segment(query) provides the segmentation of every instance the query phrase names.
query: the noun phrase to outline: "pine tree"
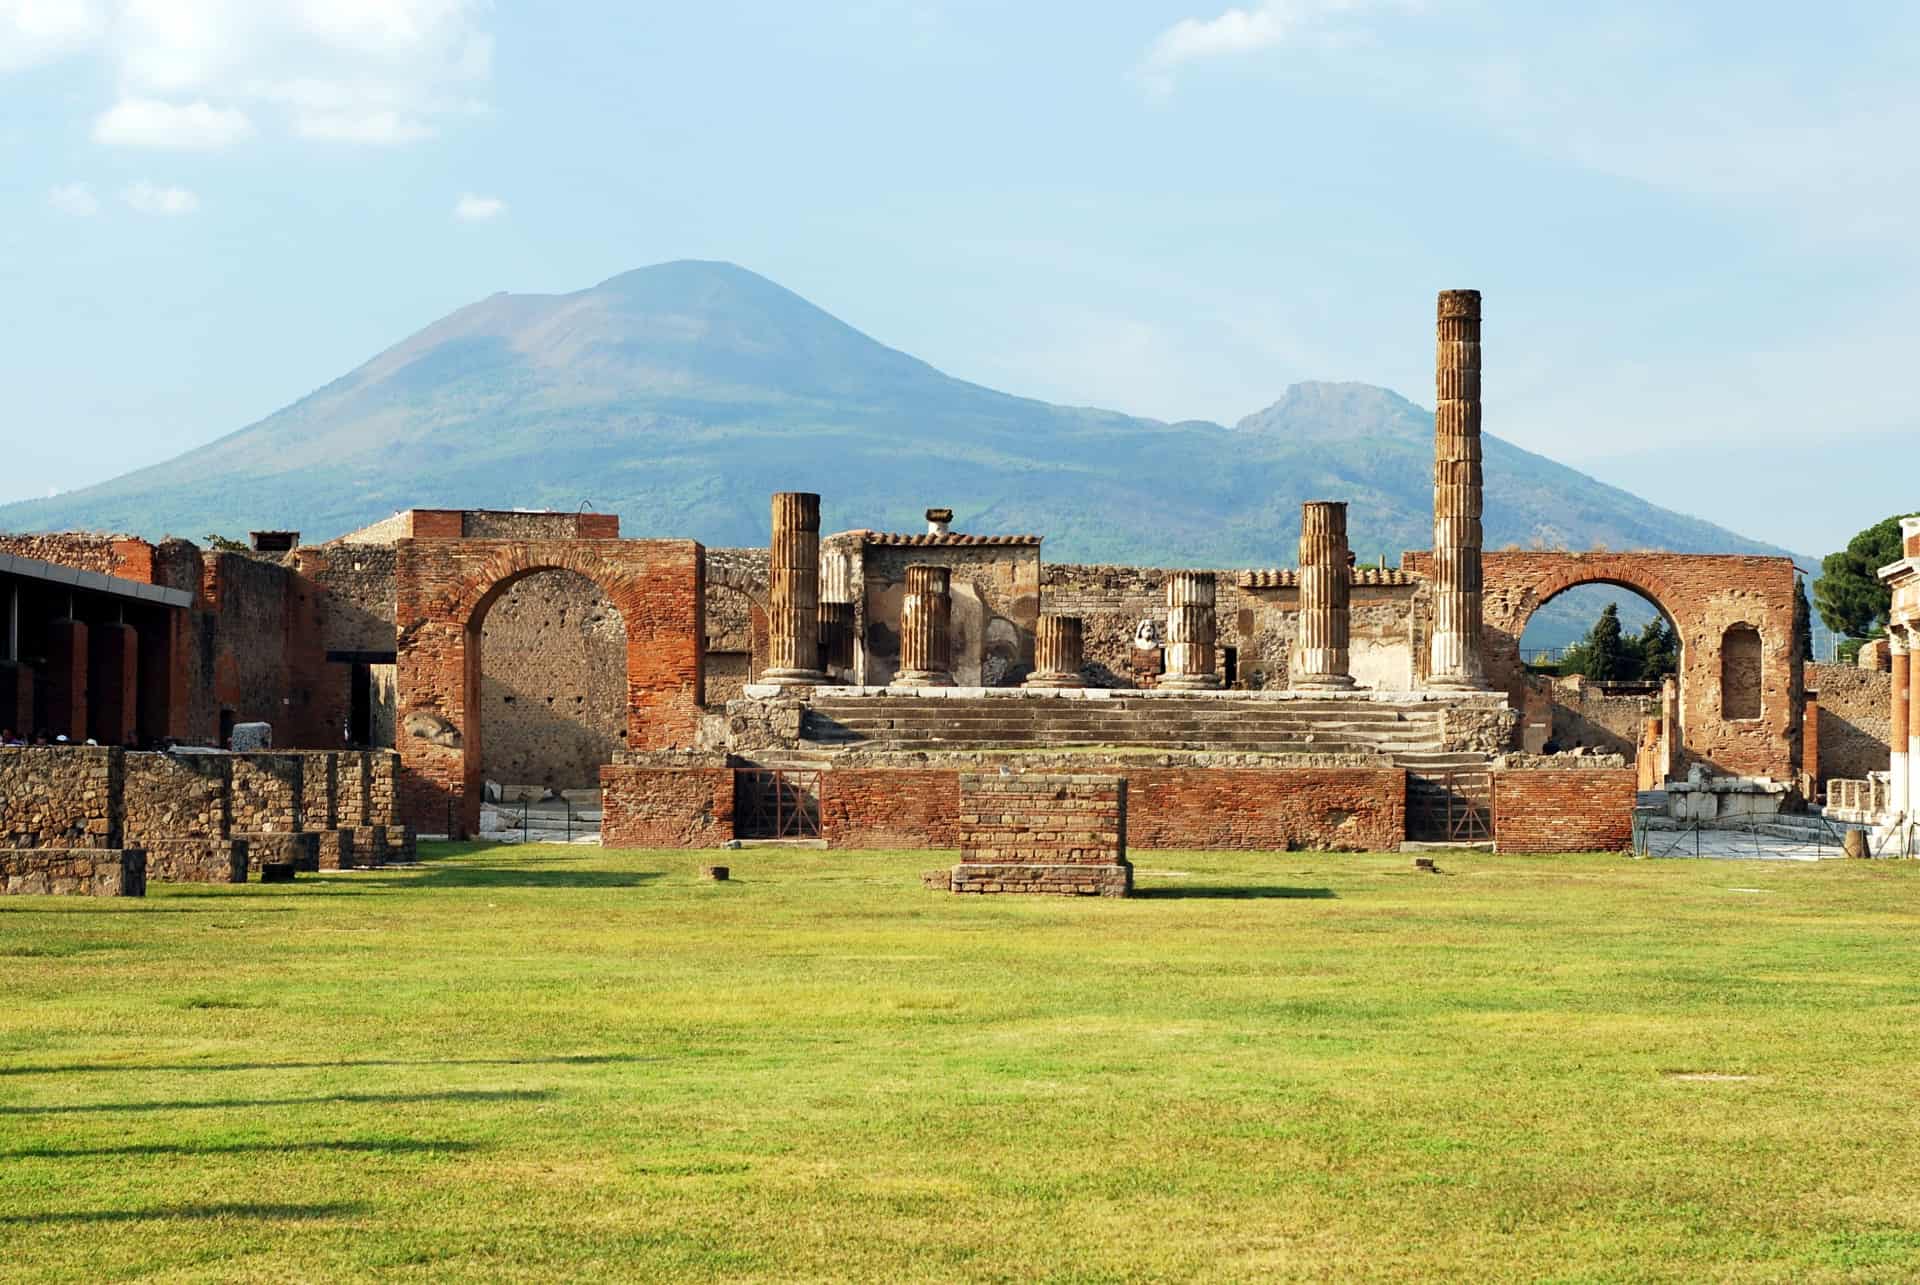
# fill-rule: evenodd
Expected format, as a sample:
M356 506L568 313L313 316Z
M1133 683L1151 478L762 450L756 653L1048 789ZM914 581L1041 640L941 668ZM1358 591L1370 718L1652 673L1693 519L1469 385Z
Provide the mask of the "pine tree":
M1663 617L1656 616L1643 629L1639 637L1631 643L1635 674L1640 680L1654 682L1679 671L1679 642L1676 634Z
M1636 668L1627 641L1623 639L1617 604L1609 603L1584 639L1570 647L1560 668L1562 675L1579 674L1596 681L1618 681L1632 677Z
M1822 564L1823 573L1814 585L1814 599L1823 620L1830 629L1852 639L1867 639L1883 633L1890 604L1890 590L1877 579L1877 569L1900 559L1902 551L1899 516L1885 520L1857 534L1843 551L1826 556Z

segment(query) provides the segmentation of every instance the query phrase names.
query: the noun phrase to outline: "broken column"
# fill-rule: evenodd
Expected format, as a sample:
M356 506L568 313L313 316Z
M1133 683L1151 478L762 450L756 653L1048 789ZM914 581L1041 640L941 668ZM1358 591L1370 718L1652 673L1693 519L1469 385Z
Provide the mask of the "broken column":
M1344 502L1312 501L1303 504L1299 560L1299 596L1298 635L1289 669L1290 687L1342 691L1356 686L1350 672L1350 617L1351 575L1347 531L1347 506Z
M1438 298L1436 389L1433 565L1434 618L1430 646L1428 687L1458 690L1483 690L1485 681L1481 652L1482 598L1482 484L1480 373L1481 296L1477 290L1442 291Z
M945 567L914 563L906 568L900 635L901 667L893 681L904 686L952 686L950 643L950 570Z
M769 664L759 681L784 686L809 686L826 681L818 666L819 538L819 495L811 493L788 492L773 494L769 571Z
M1048 615L1038 617L1035 634L1035 670L1024 681L1025 686L1040 688L1077 688L1086 686L1082 673L1084 637L1081 617Z
M1158 687L1177 690L1204 690L1220 688L1220 677L1214 672L1217 631L1215 574L1208 571L1175 571L1168 574L1165 588L1168 617L1165 672L1159 680Z
M1906 640L1899 631L1890 631L1888 639L1891 662L1890 782L1891 786L1890 811L1898 815L1909 810L1909 762L1907 739L1903 732L1912 722L1910 691L1911 660Z

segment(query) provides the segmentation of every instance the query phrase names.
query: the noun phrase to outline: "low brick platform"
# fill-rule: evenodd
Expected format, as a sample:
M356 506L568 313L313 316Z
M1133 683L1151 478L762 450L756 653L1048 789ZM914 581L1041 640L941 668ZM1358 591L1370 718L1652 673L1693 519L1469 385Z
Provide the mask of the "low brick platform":
M25 849L0 849L0 895L145 896L146 887L146 853L139 849L29 848Z
M411 825L386 825L385 830L386 847L383 864L414 864L417 859L417 833Z
M187 838L183 839L151 840L144 845L147 854L146 873L149 880L157 882L245 883L248 875L247 844L237 840Z
M1126 857L1126 778L1112 775L963 773L959 775L961 861L953 870L949 886L952 892L1124 896L1132 889L1132 868Z
M318 872L320 858L317 833L312 832L268 832L234 836L245 841L249 871L257 874L264 864L271 862L289 862L300 872Z

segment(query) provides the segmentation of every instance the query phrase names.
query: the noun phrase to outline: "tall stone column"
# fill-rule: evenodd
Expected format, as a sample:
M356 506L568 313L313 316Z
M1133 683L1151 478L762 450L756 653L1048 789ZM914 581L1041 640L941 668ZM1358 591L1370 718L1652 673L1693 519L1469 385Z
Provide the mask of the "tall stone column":
M1086 685L1081 672L1084 644L1083 623L1080 617L1048 615L1038 617L1035 635L1035 671L1025 679L1024 686L1040 688L1078 688Z
M1215 575L1209 571L1178 571L1169 573L1165 588L1168 619L1165 671L1157 686L1177 690L1216 690L1221 684L1214 667L1217 636Z
M921 563L907 566L901 621L901 667L893 682L907 686L952 686L950 631L950 569Z
M1910 687L1911 659L1906 639L1896 631L1889 631L1889 647L1891 662L1890 782L1891 790L1890 807L1895 814L1910 811L1910 757L1908 751L1908 736L1902 736L1902 729L1910 729L1913 722Z
M1428 687L1443 689L1482 690L1486 687L1481 651L1483 603L1482 546L1483 473L1482 469L1480 378L1481 296L1477 290L1442 291L1438 297L1433 565L1434 621L1430 645Z
M1303 504L1299 560L1299 595L1298 634L1289 669L1290 686L1297 689L1344 690L1356 686L1350 674L1350 622L1351 574L1347 530L1347 506L1344 502L1312 501Z
M787 492L773 494L769 573L769 664L759 681L784 686L808 686L826 681L819 668L818 639L820 497L814 493Z

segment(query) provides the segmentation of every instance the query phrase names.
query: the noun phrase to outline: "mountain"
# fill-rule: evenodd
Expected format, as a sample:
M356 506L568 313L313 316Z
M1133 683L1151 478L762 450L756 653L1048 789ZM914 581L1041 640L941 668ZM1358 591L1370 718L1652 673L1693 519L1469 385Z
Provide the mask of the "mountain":
M765 543L769 492L795 488L823 493L826 530L857 526L916 530L928 505L953 506L958 530L1041 532L1051 560L1218 566L1291 564L1301 500L1347 498L1353 544L1363 559L1430 545L1432 414L1394 393L1362 384L1303 383L1231 428L1204 421L1170 423L1016 397L962 381L871 339L776 284L732 264L682 261L636 270L571 295L495 295L461 309L270 417L163 464L63 495L0 506L0 530L96 529L186 536L290 528L322 540L408 507L593 507L621 514L623 534L692 536L714 546ZM1778 552L1715 526L1663 509L1489 435L1485 442L1488 546L1654 547L1706 552Z

